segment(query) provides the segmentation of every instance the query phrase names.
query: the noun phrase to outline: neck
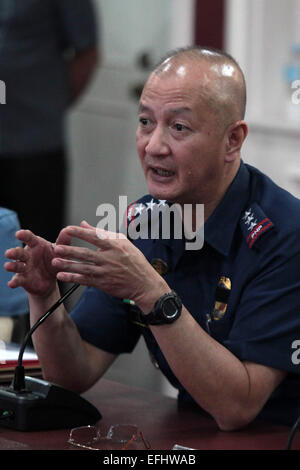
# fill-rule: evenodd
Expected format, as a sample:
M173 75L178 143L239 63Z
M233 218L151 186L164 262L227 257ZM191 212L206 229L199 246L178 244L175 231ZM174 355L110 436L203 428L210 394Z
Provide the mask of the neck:
M206 198L202 198L204 202L200 202L187 205L181 205L183 222L184 224L185 218L189 226L192 222L192 229L194 233L207 221L210 216L214 211L221 201L235 177L239 169L240 165L240 160L238 160L230 167L229 171L225 173L222 183L218 185L216 189L213 194ZM202 211L200 210L199 206L203 205L204 207Z

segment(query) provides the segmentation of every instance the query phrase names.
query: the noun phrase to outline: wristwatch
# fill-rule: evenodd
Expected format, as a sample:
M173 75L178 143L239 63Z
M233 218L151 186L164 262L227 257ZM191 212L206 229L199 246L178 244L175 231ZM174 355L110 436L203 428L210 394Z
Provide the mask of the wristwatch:
M177 320L180 317L182 308L182 302L180 298L175 291L172 291L166 294L165 294L157 300L152 311L146 315L142 313L140 315L143 322L147 325L151 325L170 324Z

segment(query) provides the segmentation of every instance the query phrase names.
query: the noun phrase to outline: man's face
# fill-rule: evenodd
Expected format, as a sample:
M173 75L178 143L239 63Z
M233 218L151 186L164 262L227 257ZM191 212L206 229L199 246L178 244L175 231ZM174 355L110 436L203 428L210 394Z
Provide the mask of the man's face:
M224 173L225 131L218 128L217 120L200 90L199 83L199 69L196 76L192 68L181 66L173 73L152 74L145 87L141 97L139 111L139 123L136 135L137 149L150 193L153 197L179 203L204 203L211 202L222 185ZM201 78L207 86L210 79L205 66Z

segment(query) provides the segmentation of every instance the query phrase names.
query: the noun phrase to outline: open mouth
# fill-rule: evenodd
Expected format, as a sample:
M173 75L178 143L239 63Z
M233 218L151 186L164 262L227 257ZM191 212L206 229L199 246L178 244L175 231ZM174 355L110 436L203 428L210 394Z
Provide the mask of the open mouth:
M152 170L156 175L164 177L170 177L174 175L175 173L173 171L165 170L167 169L157 168L152 168Z

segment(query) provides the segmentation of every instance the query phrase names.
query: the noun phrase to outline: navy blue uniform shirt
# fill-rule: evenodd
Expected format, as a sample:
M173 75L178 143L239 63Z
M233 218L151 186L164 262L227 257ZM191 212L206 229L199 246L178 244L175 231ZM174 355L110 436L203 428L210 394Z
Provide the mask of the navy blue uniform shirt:
M179 294L185 306L201 327L242 361L250 361L286 371L289 375L274 392L259 416L279 423L292 424L300 413L300 224L300 201L278 186L270 179L255 168L241 162L240 169L222 200L205 224L203 248L198 250L186 250L185 240L173 239L138 239L133 242L144 254L150 262L154 259L164 260L169 270L164 276L169 286ZM179 401L194 403L192 397L186 392L172 372L149 328L130 322L130 308L120 300L105 294L94 288L87 288L73 311L72 316L83 338L95 346L115 354L132 351L141 334L163 373L179 391ZM226 298L218 299L217 287L221 278L226 280L228 287ZM150 196L146 196L137 202L147 209L160 202Z

